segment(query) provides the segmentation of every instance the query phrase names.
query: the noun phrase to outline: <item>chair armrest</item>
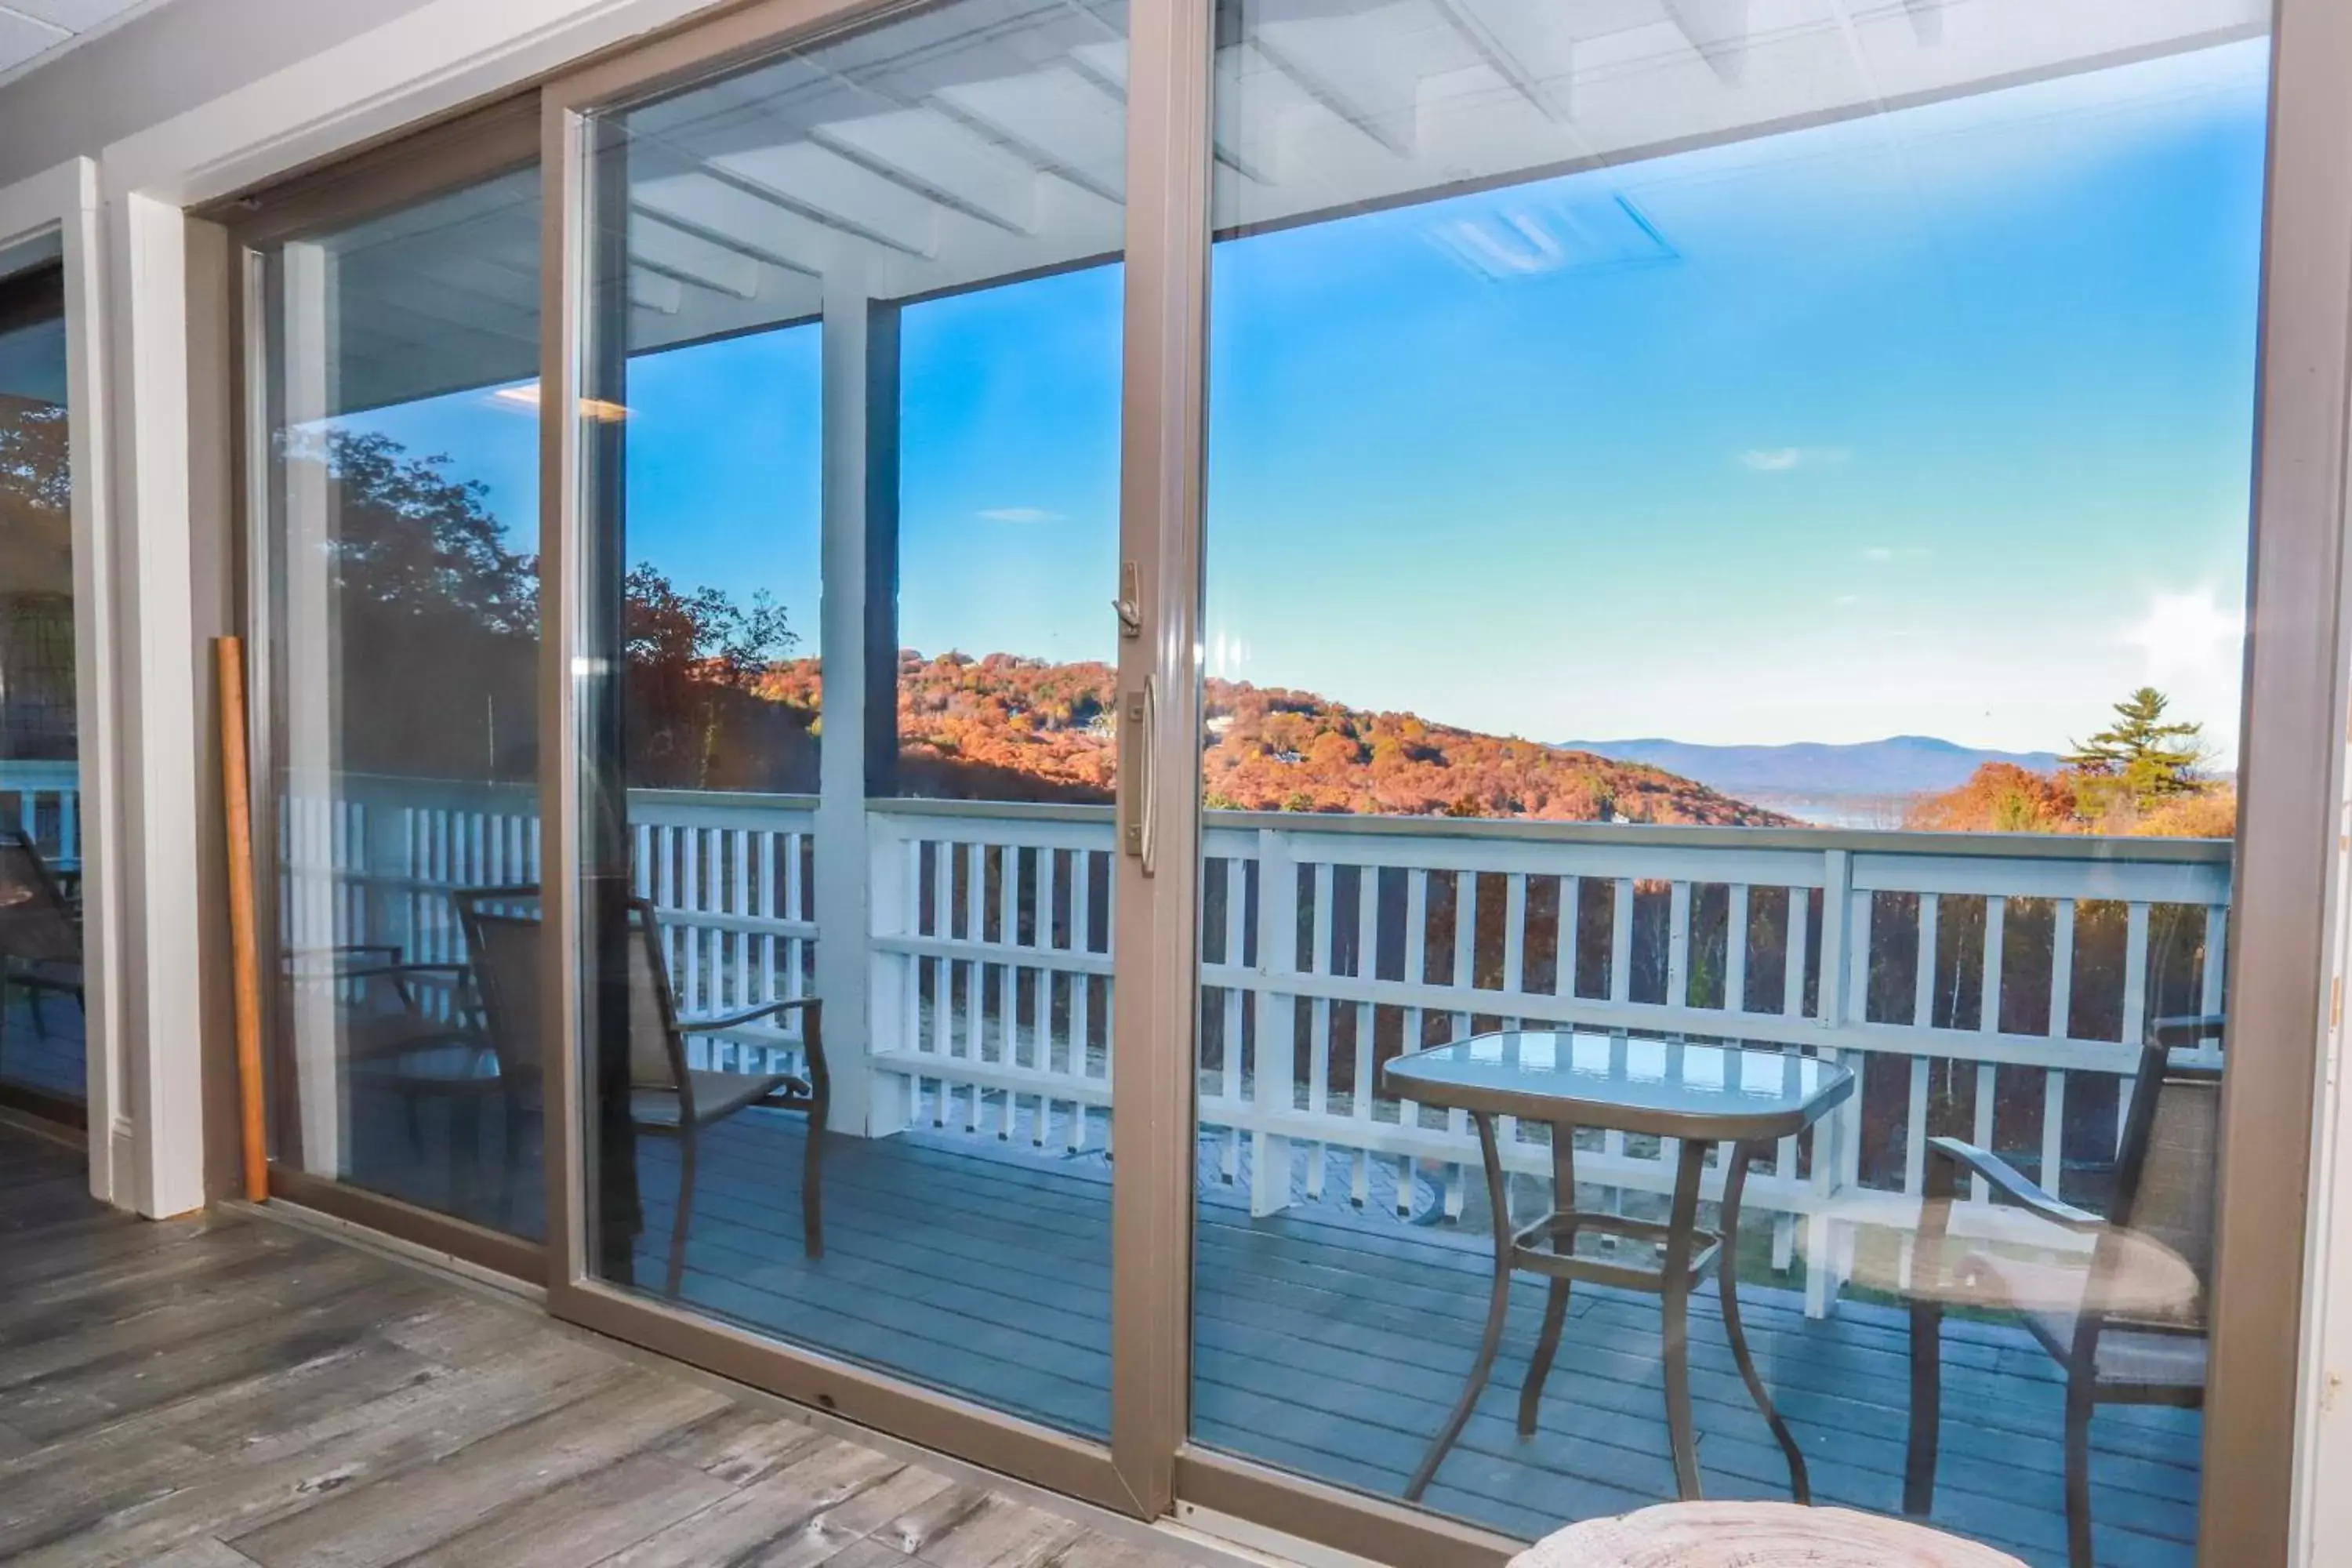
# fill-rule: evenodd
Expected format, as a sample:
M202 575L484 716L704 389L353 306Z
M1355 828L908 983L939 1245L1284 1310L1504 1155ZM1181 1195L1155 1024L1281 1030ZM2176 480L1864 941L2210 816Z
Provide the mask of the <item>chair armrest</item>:
M814 1020L821 1005L819 998L804 997L773 1001L752 1008L728 1015L677 1019L677 1027L681 1034L693 1035L736 1027L789 1011L807 1009Z
M2148 1026L2149 1040L2177 1047L2221 1037L2226 1018L2221 1015L2175 1016L2158 1018Z
M339 963L347 956L364 955L380 955L390 962L399 962L401 950L395 943L347 943L291 950L282 955L280 967L291 973L306 961L316 960L331 964Z
M1964 1169L1983 1178L1992 1189L2043 1219L2074 1232L2088 1234L2105 1229L2107 1222L2102 1217L2065 1203L2042 1189L1994 1153L1955 1138L1938 1137L1929 1139L1927 1151L1931 1163L1941 1162L1948 1170ZM1937 1193L1937 1183L1928 1183L1931 1196Z
M294 973L292 978L342 981L393 976L442 974L462 979L469 968L466 963L415 962L408 963L373 963L346 967L337 966L304 973Z

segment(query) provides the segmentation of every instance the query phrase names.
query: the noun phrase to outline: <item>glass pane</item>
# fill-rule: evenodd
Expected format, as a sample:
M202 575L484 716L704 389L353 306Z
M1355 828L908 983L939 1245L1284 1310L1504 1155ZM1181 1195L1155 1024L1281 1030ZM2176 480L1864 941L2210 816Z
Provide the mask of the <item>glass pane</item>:
M281 1163L530 1237L541 1235L539 1047L487 1016L467 921L471 893L535 881L539 860L537 795L537 174L527 168L269 250L263 258L269 339L271 575L269 691L277 841L275 1152Z
M0 1097L12 1089L29 1091L31 1107L73 1114L86 1095L80 924L80 840L66 333L62 268L47 262L0 279Z
M958 0L613 110L592 122L583 685L583 994L593 1271L733 1323L1082 1435L1108 1432L1108 664L1107 595L1116 542L1125 5Z
M2263 6L1939 5L1570 5L1527 0L1227 0L1220 6L1206 509L1204 829L1193 1434L1202 1443L1525 1537L1688 1494L1785 1500L1796 1489L1781 1418L1818 1501L1927 1520L2042 1564L2077 1562L2188 1564L2196 1531L2218 1037L2158 1019L2219 1012L2233 828L2267 76ZM2158 1401L2087 1417L2088 1507L2068 1516L2065 1360L2079 1327ZM2102 1218L2095 1243L1993 1199L2031 1182ZM1940 1330L1941 1415L1912 1389L1913 1313ZM1941 1456L1905 1486L1914 1421Z

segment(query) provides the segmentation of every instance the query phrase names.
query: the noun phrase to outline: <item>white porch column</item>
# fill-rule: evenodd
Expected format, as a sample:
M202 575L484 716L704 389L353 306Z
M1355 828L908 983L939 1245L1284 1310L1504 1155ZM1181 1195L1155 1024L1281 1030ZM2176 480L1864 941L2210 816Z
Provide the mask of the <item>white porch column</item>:
M873 1088L868 1068L870 1005L867 944L872 908L866 833L867 603L871 402L870 306L862 288L828 279L822 323L822 541L820 786L814 836L815 984L824 1004L824 1032L833 1079L830 1129L867 1135Z
M205 1200L200 927L207 918L199 883L199 769L213 749L197 731L199 686L209 668L194 646L190 449L186 220L179 209L143 195L124 193L108 203L110 380L116 542L121 806L120 1016L125 1038L126 1100L140 1133L128 1195L141 1213L158 1217L199 1209Z
M317 243L288 243L280 251L282 314L272 327L281 372L280 416L287 432L298 432L281 454L284 583L282 624L275 628L289 656L282 662L287 797L282 805L287 886L280 916L292 951L323 950L360 936L338 931L339 877L348 869L339 782L335 689L341 664L333 642L331 551L336 529L322 425L337 406L335 258ZM341 1174L347 1131L339 1012L331 987L302 984L294 988L288 1049L295 1075L300 1169L327 1177Z

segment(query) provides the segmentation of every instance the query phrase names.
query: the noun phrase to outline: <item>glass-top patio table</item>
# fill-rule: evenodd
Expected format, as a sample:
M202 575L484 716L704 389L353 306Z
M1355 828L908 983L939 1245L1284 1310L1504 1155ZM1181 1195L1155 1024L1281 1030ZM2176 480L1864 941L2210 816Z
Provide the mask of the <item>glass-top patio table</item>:
M1657 1292L1662 1298L1662 1353L1669 1442L1681 1499L1701 1496L1691 1405L1687 1346L1689 1294L1711 1267L1717 1270L1726 1331L1745 1384L1787 1457L1795 1500L1811 1500L1803 1458L1755 1369L1739 1319L1736 1288L1737 1222L1748 1164L1776 1142L1802 1131L1853 1093L1855 1079L1843 1066L1799 1055L1594 1033L1510 1031L1478 1036L1396 1058L1385 1066L1382 1088L1396 1098L1467 1112L1476 1124L1497 1247L1492 1296L1480 1346L1463 1394L1407 1487L1404 1497L1417 1500L1462 1430L1491 1373L1506 1319L1512 1273L1522 1268L1549 1279L1544 1320L1518 1405L1518 1431L1532 1436L1543 1384L1558 1348L1573 1280ZM1575 1208L1574 1131L1579 1126L1679 1140L1675 1184L1665 1223ZM1550 1126L1554 1186L1553 1211L1514 1230L1495 1125L1499 1115ZM1727 1145L1718 1233L1701 1231L1696 1222L1706 1154L1715 1145ZM1632 1239L1659 1249L1658 1265L1578 1253L1585 1235Z

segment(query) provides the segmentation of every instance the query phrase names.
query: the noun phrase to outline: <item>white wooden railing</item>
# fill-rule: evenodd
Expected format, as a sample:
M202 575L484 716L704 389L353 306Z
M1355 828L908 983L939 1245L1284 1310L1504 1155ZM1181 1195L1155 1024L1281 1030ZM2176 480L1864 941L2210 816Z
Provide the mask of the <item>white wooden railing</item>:
M1339 1196L1367 1204L1376 1185L1402 1210L1428 1200L1458 1216L1476 1149L1465 1119L1369 1093L1378 1064L1402 1048L1518 1022L1744 1042L1840 1059L1865 1075L1864 1090L1749 1181L1750 1205L1806 1224L1809 1292L1824 1307L1850 1263L1855 1226L1911 1223L1931 1131L2018 1147L2018 1129L1995 1124L2004 1068L2040 1075L2032 1142L2044 1172L2063 1171L2069 1125L2117 1137L2152 990L2159 924L2168 945L2168 994L2179 1008L2219 1011L2229 877L2226 845L2174 841L1412 820L1212 813L1205 830L1199 1118L1226 1180L1246 1179L1254 1212ZM874 1093L877 1132L910 1122L1077 1145L1108 1135L1111 963L1106 909L1113 827L1101 809L879 802L870 815L873 1071L898 1084ZM1653 1194L1668 1186L1674 1151L1612 1133L1578 1155L1582 1180ZM1513 1171L1549 1173L1548 1135L1510 1127L1504 1157ZM1931 1086L1939 1076L1966 1084L1971 1124L1931 1125ZM1864 1171L1864 1143L1881 1130L1900 1168ZM1901 1110L1886 1114L1888 1071L1900 1075ZM1784 1264L1797 1231L1778 1226L1775 1253ZM1946 945L1948 919L1982 934ZM2080 939L2085 924L2105 930L2107 952ZM1559 952L1580 955L1565 984Z
M286 952L316 951L337 944L382 943L420 963L460 963L467 956L450 894L459 889L537 883L541 870L536 793L530 787L341 775L332 798L290 795L280 798L279 929ZM629 798L636 889L662 910L668 969L681 1016L703 1016L809 993L816 927L811 905L814 802L807 797L633 790ZM797 1029L757 1025L690 1041L697 1067L781 1071L797 1057Z
M1776 1258L1802 1243L1814 1306L1833 1300L1859 1226L1910 1223L1929 1132L1958 1131L2063 1171L2070 1143L2116 1137L2149 1006L2219 1011L2229 877L2226 845L2180 841L1210 814L1204 841L1198 1108L1209 1178L1233 1183L1256 1213L1328 1202L1461 1215L1477 1156L1465 1120L1376 1093L1377 1066L1403 1047L1522 1021L1675 1040L1727 1039L1840 1059L1864 1075L1864 1091L1750 1179L1749 1204L1776 1216ZM836 1074L863 1069L872 1135L919 1126L1032 1148L1102 1149L1110 1138L1112 822L1102 808L876 801L867 814L869 1038L833 1042ZM382 941L424 961L461 958L450 890L538 879L535 799L522 788L351 779L331 809L290 801L285 814L281 921L289 942ZM673 982L688 1015L807 992L814 968L814 803L806 797L633 791L637 887L664 910ZM1629 1193L1664 1191L1674 1151L1612 1133L1579 1149L1581 1179ZM790 1055L790 1038L758 1027L697 1044L711 1064L755 1066ZM1511 1127L1505 1150L1513 1171L1549 1173L1548 1133ZM1998 1224L1978 1188L1966 1223Z
M30 833L52 868L71 873L79 869L81 854L78 761L70 759L0 761L0 821L22 826Z

